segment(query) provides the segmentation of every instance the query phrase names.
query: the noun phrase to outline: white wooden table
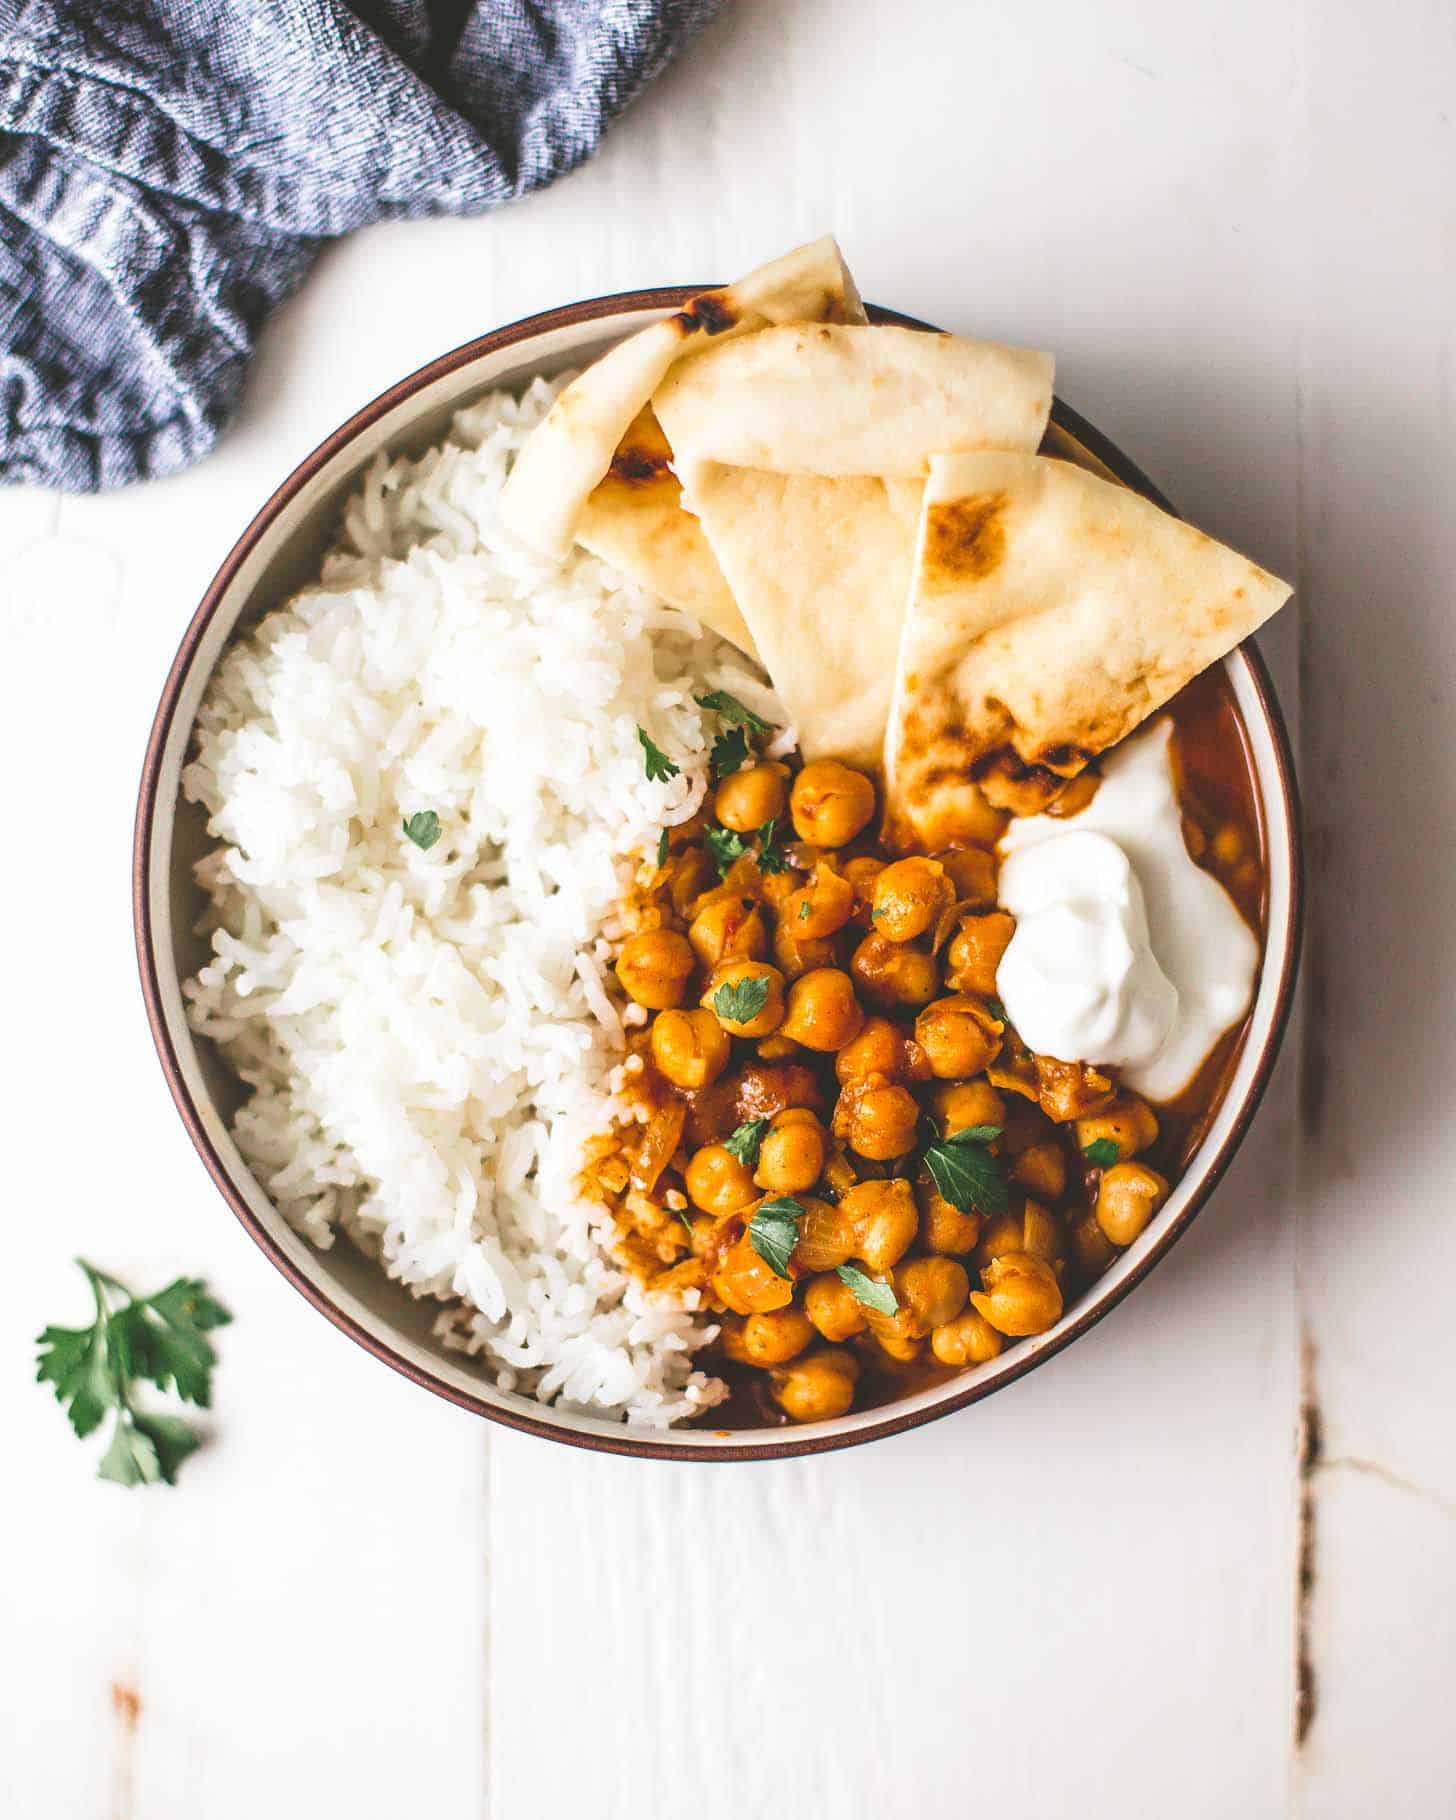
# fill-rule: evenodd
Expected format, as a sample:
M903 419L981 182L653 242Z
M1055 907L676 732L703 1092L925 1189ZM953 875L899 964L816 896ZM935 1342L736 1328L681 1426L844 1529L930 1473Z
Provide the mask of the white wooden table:
M909 1814L1426 1820L1456 1813L1456 1476L1451 967L1456 775L1456 27L1443 0L1228 0L1214 8L1073 0L740 0L568 182L494 218L384 228L335 248L262 340L242 422L211 460L172 482L95 499L0 494L0 754L5 787L5 1269L0 1274L0 1416L4 1437L0 1812L17 1820L255 1820L259 1814L550 1820L562 1815L896 1820ZM1264 641L1299 736L1315 869L1306 1018L1232 1177L1155 1279L1067 1355L983 1406L872 1449L776 1466L693 1469L593 1457L492 1429L431 1399L350 1346L287 1288L227 1214L186 1142L152 1058L134 979L126 890L132 801L144 740L167 661L211 572L262 497L334 424L401 374L492 325L591 292L729 275L827 228L838 232L867 295L951 327L1057 349L1061 389L1200 521L1298 581L1300 601ZM150 1288L178 1270L203 1270L238 1317L223 1336L213 1442L170 1493L106 1487L31 1374L32 1334L83 1313L77 1251ZM1318 1407L1323 1455L1301 1469L1301 1404Z

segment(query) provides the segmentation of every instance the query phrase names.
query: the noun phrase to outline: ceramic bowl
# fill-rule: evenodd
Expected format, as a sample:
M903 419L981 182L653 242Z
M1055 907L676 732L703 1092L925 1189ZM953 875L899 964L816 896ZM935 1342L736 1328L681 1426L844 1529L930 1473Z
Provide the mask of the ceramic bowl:
M480 1415L547 1439L643 1457L738 1460L797 1455L861 1443L946 1415L996 1391L1061 1352L1136 1287L1185 1232L1225 1171L1249 1126L1275 1062L1291 1001L1299 951L1301 880L1297 790L1287 736L1266 668L1251 644L1225 660L1244 723L1264 817L1268 875L1267 945L1248 1031L1219 1107L1180 1182L1147 1230L1046 1334L1012 1344L990 1364L902 1400L825 1423L753 1431L641 1431L502 1392L471 1362L447 1350L430 1335L438 1304L416 1300L345 1241L321 1253L288 1225L255 1181L227 1129L241 1091L214 1051L188 1029L180 983L206 958L195 928L202 906L191 868L207 845L201 812L180 800L179 783L200 699L228 640L313 577L346 498L378 453L418 453L443 436L453 413L490 390L586 363L606 346L675 308L701 287L677 287L583 301L497 330L444 356L397 384L337 430L268 499L226 558L197 610L166 681L147 752L136 821L133 882L135 930L146 1007L162 1066L183 1122L225 1201L286 1278L337 1328L415 1382ZM1106 438L1058 401L1053 418L1052 444L1075 438L1080 455L1165 505L1153 486ZM910 321L881 311L876 320Z

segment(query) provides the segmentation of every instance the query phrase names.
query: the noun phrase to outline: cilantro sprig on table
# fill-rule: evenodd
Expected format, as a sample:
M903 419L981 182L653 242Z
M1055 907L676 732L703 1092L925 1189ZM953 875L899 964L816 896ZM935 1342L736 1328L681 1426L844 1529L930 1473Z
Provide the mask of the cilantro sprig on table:
M97 1476L129 1487L161 1481L174 1485L181 1464L202 1442L185 1418L137 1408L134 1387L145 1381L203 1409L211 1406L211 1377L217 1355L206 1333L230 1322L229 1312L208 1294L201 1279L179 1278L151 1297L137 1298L115 1278L78 1258L93 1293L97 1318L86 1328L47 1327L38 1338L37 1381L51 1384L78 1437L86 1438L111 1417L111 1434Z

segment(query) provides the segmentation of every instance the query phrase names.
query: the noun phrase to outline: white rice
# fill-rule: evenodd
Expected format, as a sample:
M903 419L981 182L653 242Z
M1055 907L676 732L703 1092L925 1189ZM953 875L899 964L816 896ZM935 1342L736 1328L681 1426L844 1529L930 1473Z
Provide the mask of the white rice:
M457 416L446 443L415 460L376 461L350 504L318 584L271 614L225 655L206 695L183 791L206 807L218 846L197 869L212 902L212 959L186 987L193 1028L215 1040L251 1092L233 1132L257 1179L290 1221L321 1247L343 1230L413 1292L447 1301L437 1331L484 1362L501 1388L659 1428L720 1400L722 1385L691 1368L691 1352L715 1332L703 1315L654 1301L607 1254L601 1210L575 1192L584 1143L610 1124L625 1010L611 972L613 912L663 826L688 819L702 801L711 728L692 697L721 686L777 720L775 698L737 651L580 551L561 568L520 548L496 521L496 497L513 455L559 388L537 381L520 401L498 393ZM670 782L646 780L638 724L683 768ZM444 833L428 853L404 836L402 817L436 811Z

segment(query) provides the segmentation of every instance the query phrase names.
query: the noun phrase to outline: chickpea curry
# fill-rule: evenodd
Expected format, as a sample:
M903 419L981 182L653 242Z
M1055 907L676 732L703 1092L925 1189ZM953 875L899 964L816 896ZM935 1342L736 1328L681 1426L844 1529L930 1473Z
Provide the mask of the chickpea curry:
M591 1147L583 1186L610 1209L619 1255L656 1294L684 1297L720 1323L719 1338L694 1361L728 1381L731 1395L712 1420L728 1427L822 1420L885 1401L993 1360L1009 1342L1045 1332L1162 1208L1220 1098L1242 1037L1242 1022L1225 1033L1178 1095L1155 1103L1110 1066L1034 1052L1020 1037L998 992L998 975L1018 924L997 897L1009 813L986 808L973 835L928 852L888 844L878 779L837 759L805 763L760 754L773 730L729 695L704 698L720 719L709 802L690 820L665 832L630 904L615 973L628 1002L621 1122ZM1183 845L1256 928L1263 922L1262 833L1241 727L1223 671L1211 670L1186 687L1168 708ZM1072 827L1105 786L1094 762L1043 809Z

